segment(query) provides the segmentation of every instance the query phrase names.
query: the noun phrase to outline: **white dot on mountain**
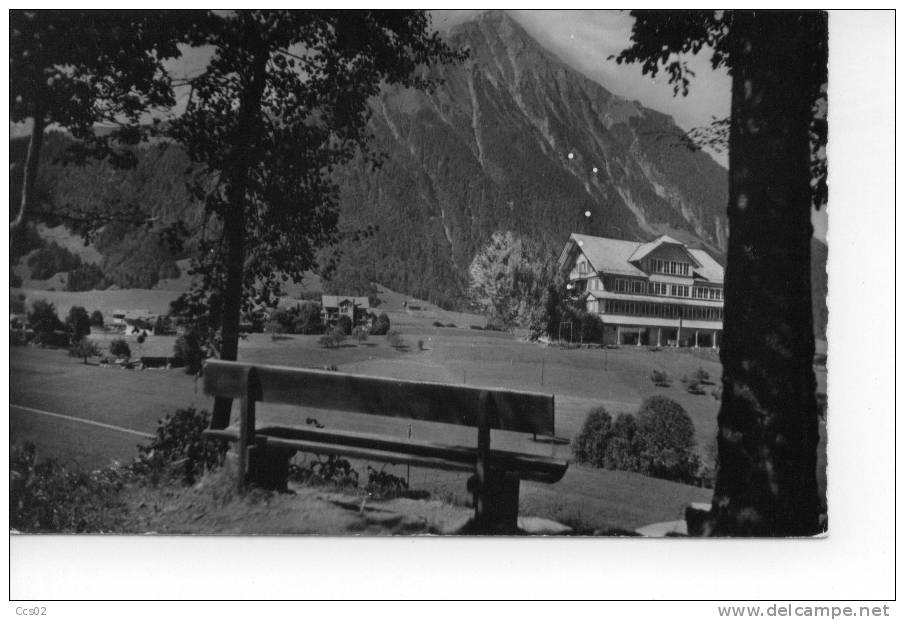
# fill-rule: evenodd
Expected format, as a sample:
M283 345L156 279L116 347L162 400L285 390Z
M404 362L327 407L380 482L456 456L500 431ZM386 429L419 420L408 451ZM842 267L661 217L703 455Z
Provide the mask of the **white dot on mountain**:
M598 172L598 168L597 167L593 167L592 171L596 174Z
M568 155L568 159L572 160L573 158L574 160L574 154L570 152Z
M591 212L590 210L586 210L584 214L586 217L590 217L591 216Z

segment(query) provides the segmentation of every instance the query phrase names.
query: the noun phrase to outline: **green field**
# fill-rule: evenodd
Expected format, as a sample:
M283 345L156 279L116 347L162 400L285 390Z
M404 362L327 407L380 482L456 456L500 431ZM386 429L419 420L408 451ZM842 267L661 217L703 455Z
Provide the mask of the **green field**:
M567 349L524 342L510 334L432 326L436 318L386 307L394 328L400 330L409 346L401 351L391 348L383 337L371 337L364 343L347 342L341 347L326 350L317 345L317 336L283 336L275 340L268 335L254 333L240 343L240 359L251 362L319 368L333 364L345 372L450 383L520 389L554 394L556 399L556 434L568 440L575 436L590 408L603 404L611 413L634 412L643 398L660 393L680 402L694 422L699 450L703 457L715 436L719 402L709 392L702 396L688 395L679 379L703 368L718 383L721 367L712 351L667 350L651 351L641 346L616 349ZM11 442L34 441L43 456L55 456L77 467L101 467L112 459L131 460L140 437L17 409L18 405L151 433L166 413L185 406L209 408L210 402L194 379L177 369L133 371L82 363L60 351L27 347L10 349ZM684 506L693 501L709 501L711 491L627 473L592 469L572 464L565 478L555 485L523 484L521 511L587 527L630 530L649 523L681 518ZM261 405L259 422L300 423L302 417L312 416L328 426L342 423L361 431L379 432L430 440L475 442L471 431L397 419L345 415L342 422L336 412ZM396 468L399 475L409 474L413 487L425 488L452 501L465 502L465 476L436 471ZM496 432L493 441L497 446L568 458L571 450L567 444L533 442L530 438ZM170 355L175 338L151 336L141 345L128 335L133 355ZM673 381L669 388L655 387L648 376L654 368L666 371ZM820 451L820 480L825 489L825 437ZM113 335L93 334L104 348ZM825 390L825 370L818 377Z

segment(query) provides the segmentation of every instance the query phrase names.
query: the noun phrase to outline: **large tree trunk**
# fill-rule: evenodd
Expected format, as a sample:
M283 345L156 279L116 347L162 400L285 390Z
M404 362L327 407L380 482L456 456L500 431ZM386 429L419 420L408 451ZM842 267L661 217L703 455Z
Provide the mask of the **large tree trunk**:
M723 390L718 422L718 469L711 514L713 535L768 536L811 535L820 531L821 504L817 484L818 411L815 397L814 350L810 278L811 209L809 132L816 81L821 79L821 42L826 36L826 16L819 13L736 12L731 23L733 80L729 162L730 166L729 243L725 290L724 336L722 340Z
M19 209L16 217L10 223L10 233L15 232L26 223L34 200L34 185L38 171L43 141L43 136L46 125L42 104L38 103L34 112L32 129L26 159Z
M237 361L244 279L247 212L249 200L247 196L250 172L257 160L257 150L254 145L259 126L259 121L266 82L266 68L270 53L259 39L248 46L253 57L238 115L236 140L233 146L233 164L228 182L227 191L228 210L224 216L224 237L226 253L226 277L222 303L220 360ZM230 399L216 398L212 415L212 428L221 428L228 425L232 403Z

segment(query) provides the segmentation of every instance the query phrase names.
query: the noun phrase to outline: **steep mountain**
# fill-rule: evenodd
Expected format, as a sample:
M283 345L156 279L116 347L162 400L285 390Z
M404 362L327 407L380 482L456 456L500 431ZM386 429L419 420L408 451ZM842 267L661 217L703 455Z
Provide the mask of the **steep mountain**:
M511 230L536 242L542 253L555 257L571 232L642 240L665 232L718 255L726 248L727 173L706 154L687 150L676 137L681 131L670 117L619 97L564 64L534 40L504 12L490 12L451 31L450 43L471 49L470 59L460 65L433 69L444 84L431 93L386 88L375 101L371 126L378 148L389 156L377 174L356 165L342 179L342 225L352 230L378 225L377 235L344 250L336 280L341 283L360 276L449 307L462 304L468 263L495 230Z

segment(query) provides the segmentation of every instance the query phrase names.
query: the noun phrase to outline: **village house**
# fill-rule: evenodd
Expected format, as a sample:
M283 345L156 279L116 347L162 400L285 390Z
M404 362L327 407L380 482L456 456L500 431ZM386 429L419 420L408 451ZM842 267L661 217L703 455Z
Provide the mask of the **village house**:
M358 325L366 321L370 307L368 297L339 296L329 295L322 295L322 317L325 325L333 325L338 321L340 316L347 316L352 321L352 325Z
M572 234L560 255L559 266L567 282L567 289L572 297L583 300L587 311L598 315L604 324L604 340L605 344L664 346L719 347L723 317L723 268L705 250L691 249L681 242L665 235L646 243Z
M157 317L148 310L130 310L114 309L109 322L110 325L124 330L129 327L143 329L151 329Z

